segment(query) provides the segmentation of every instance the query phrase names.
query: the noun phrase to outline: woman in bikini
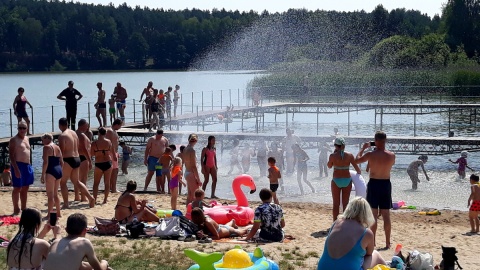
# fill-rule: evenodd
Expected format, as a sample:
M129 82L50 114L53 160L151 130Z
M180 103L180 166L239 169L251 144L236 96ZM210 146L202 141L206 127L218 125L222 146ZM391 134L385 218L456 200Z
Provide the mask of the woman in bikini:
M91 155L95 157L94 183L93 184L93 197L97 200L98 191L101 178L104 177L104 187L110 187L110 179L112 171L112 155L114 152L112 148L112 144L110 140L105 137L106 133L106 129L100 126L98 133L98 140L91 143ZM105 188L104 191L104 199L103 204L107 203L107 199L109 194L109 188Z
M127 181L126 189L120 196L115 207L115 219L118 220L120 224L125 224L132 221L137 216L138 221L147 222L157 222L160 220L156 215L156 211L147 207L146 205L147 201L146 200L138 201L136 199L134 193L137 187L137 183L133 180Z
M345 147L345 140L341 137L337 137L334 142L335 149L334 153L330 154L329 159L327 164L328 168L334 168L333 174L333 178L331 184L331 189L333 201L333 207L332 211L333 217L334 222L339 214L340 202L340 198L344 208L348 205L350 194L352 187L352 181L349 170L351 165L355 168L356 172L360 175L361 171L357 164L354 162L355 158L351 153L344 151Z
M219 224L215 221L209 217L205 216L203 211L199 208L194 208L191 213L191 219L198 227L204 233L208 235L213 239L216 240L223 238L228 238L232 236L242 236L247 234L247 230L251 228L251 226L246 227L241 229L236 225L234 220L232 220L225 225Z
M56 239L59 232L59 226L52 227L47 223L39 233L41 222L41 214L37 209L25 208L22 212L19 224L19 229L16 235L10 242L7 249L7 265L9 270L39 270L43 269L42 264L48 256L50 245L47 241L43 240L43 239L51 228Z
M216 186L217 180L217 163L215 143L215 136L208 136L208 142L207 146L203 148L201 155L201 164L202 172L204 175L204 180L202 188L205 192L209 179L210 174L212 178L212 182L211 197L213 199L219 199L215 195Z
M63 160L61 151L59 147L53 143L53 135L47 133L42 136L43 150L43 163L41 179L41 183L44 183L46 186L46 192L48 200L48 213L47 217L48 219L53 209L54 204L55 205L57 216L57 218L61 217L60 209L60 202L58 194L58 190L62 174Z

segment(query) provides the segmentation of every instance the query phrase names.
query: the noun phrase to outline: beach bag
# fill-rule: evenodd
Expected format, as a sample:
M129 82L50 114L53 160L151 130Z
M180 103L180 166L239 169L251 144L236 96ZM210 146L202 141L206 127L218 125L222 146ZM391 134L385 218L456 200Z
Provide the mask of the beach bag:
M120 231L120 226L117 220L115 219L107 219L95 217L94 218L96 229L96 233L100 235L108 235L113 236L119 233Z
M160 220L160 223L156 228L155 236L166 239L177 239L178 237L185 236L185 231L180 225L180 221L179 217L172 217L168 218L164 218Z
M197 225L187 218L186 217L182 215L183 216L178 216L178 218L180 222L180 226L184 231L185 232L185 236L194 235L196 235L199 230Z
M429 253L421 253L415 250L408 256L407 260L407 264L411 270L434 270L433 256Z
M442 245L442 260L440 264L440 269L449 270L453 270L455 269L455 265L456 263L459 269L464 269L459 265L458 261L458 257L456 255L457 251L455 247L443 247Z
M126 225L127 233L131 238L139 238L140 235L145 235L145 230L144 232L145 225L141 222L131 222Z

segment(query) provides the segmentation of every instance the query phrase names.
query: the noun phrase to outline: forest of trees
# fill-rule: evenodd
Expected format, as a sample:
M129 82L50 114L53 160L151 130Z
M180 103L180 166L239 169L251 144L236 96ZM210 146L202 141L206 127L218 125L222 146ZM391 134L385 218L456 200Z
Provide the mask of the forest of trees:
M416 51L412 57L407 50L402 52L405 57L396 59L394 64L386 63L388 67L411 66L415 61L422 63L422 53L433 50L445 54L461 51L469 58L476 60L480 51L480 0L448 0L441 16L430 17L415 10L396 9L389 12L380 5L371 12L349 12L292 10L282 13L262 13L219 10L205 11L196 9L179 11L131 7L124 3L120 6L83 4L56 0L0 0L0 71L31 71L157 69L217 68L234 69L263 69L277 63L302 59L354 62L369 53L369 64L377 66L386 65L383 57L380 62L375 54L375 46L380 53L384 44L397 44L404 49L413 44L423 44L424 51ZM440 65L447 60L436 58L431 60Z

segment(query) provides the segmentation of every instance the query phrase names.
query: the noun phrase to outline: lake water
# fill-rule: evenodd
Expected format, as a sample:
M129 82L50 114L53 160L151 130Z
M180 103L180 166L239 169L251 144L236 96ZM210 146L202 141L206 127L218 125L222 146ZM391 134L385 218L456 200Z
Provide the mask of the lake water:
M90 114L92 126L96 126L97 122L94 116L93 104L96 100L96 82L101 81L109 96L118 80L129 92L126 112L128 121L141 118L140 94L149 81L153 81L155 88L166 90L168 86L181 85L181 107L177 110L184 112L194 112L198 109L203 110L218 109L229 105L244 106L252 103L245 95L246 86L252 79L263 74L255 71L217 72L213 71L201 72L139 72L32 74L0 74L1 92L3 97L0 102L0 137L10 137L10 128L9 111L19 86L24 87L26 96L34 107L35 133L52 131L52 105L53 107L53 130L57 130L56 121L65 114L64 103L56 99L59 92L66 87L69 80L73 80L77 89L85 96L80 102L77 119L88 118L88 103L91 103ZM430 156L426 165L431 181L427 182L422 175L418 191L411 191L411 182L406 172L409 163L417 158L417 156L398 155L392 174L393 194L394 201L403 200L409 204L424 207L448 208L466 210L466 203L469 193L469 183L465 180L459 182L456 178L456 166L447 162L449 158L456 159L458 155ZM296 176L284 176L286 194L280 194L280 200L318 202L331 203L330 178L318 178L318 155L316 150L306 150L311 158L309 162L309 175L318 193L300 196ZM293 128L298 136L332 134L333 127L338 127L341 134L347 134L348 114L322 114L319 119L320 129L316 129L316 114L301 114L289 115L289 127ZM445 136L448 131L447 117L442 113L417 116L417 136ZM374 111L362 111L350 114L350 135L372 135L378 126L374 125ZM390 135L413 136L413 117L409 115L384 116L383 129ZM217 196L234 199L229 185L234 176L226 174L229 169L229 160L228 151L224 151L223 157L219 148L219 180ZM127 180L135 179L142 188L147 169L143 166L143 150L140 146L134 154L129 176L119 176L119 183L122 187ZM478 136L477 125L467 125L468 116L459 114L453 118L452 127L457 136ZM277 115L277 122L274 115L266 115L264 128L260 132L271 134L285 134L285 115ZM229 124L229 131L238 132L255 132L255 119L244 120L242 131L239 118ZM268 178L258 178L259 169L256 163L256 158L252 158L252 166L249 173L256 179L258 187L268 187ZM222 132L226 129L224 123L214 123L205 127L205 131ZM35 147L34 152L34 166L39 172L41 163L41 147ZM480 169L478 162L480 154L470 152L469 163L473 168ZM197 126L188 125L180 127L181 130L196 132ZM356 154L358 147L348 146L347 150ZM258 194L248 195L249 200L258 200ZM416 103L420 101L413 99L403 102ZM197 145L197 152L201 151L202 145ZM187 142L172 142L179 145ZM38 180L35 185L40 185Z

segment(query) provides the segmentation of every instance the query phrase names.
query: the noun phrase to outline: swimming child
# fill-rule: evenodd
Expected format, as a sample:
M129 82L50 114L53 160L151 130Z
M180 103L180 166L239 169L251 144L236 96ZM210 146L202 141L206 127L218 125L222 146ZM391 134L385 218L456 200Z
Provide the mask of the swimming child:
M0 186L11 186L12 184L11 179L12 181L12 178L10 168L10 164L6 164L2 173L2 181L0 182Z
M308 171L307 162L309 158L308 154L302 149L300 147L298 144L294 144L290 147L293 149L294 156L294 160L293 164L297 164L297 181L299 185L302 196L304 193L302 183L302 177L303 175L303 180L311 189L313 194L314 192L315 194L315 190L311 183L307 180Z
M127 175L128 173L128 167L131 159L132 149L131 147L127 146L125 142L124 141L120 141L119 145L122 149L122 173L123 175Z
M269 169L268 170L268 176L270 183L270 191L271 189L273 199L275 204L279 204L279 200L277 199L276 192L279 186L279 179L282 178L281 173L279 169L276 165L276 161L274 157L269 157L268 160Z
M469 217L471 228L471 232L474 233L478 233L479 231L479 221L478 217L480 212L480 188L479 181L480 179L478 175L472 174L470 177L471 189L471 193L468 200L468 204L467 207L469 207Z
M231 174L232 173L235 166L239 169L240 172L242 172L242 167L241 169L240 163L238 159L239 151L239 141L238 139L234 139L233 143L233 147L230 151L230 169L228 173L229 174Z
M170 183L171 176L170 169L173 159L171 155L172 150L168 147L166 147L164 152L159 161L162 166L162 173L160 183L160 193L165 193L165 183ZM168 190L169 195L170 194L170 190Z
M172 178L171 179L169 183L169 188L171 192L171 209L176 211L178 193L178 189L180 182L182 186L186 186L186 183L182 180L183 176L182 167L182 159L178 157L177 156L174 160L174 165L171 171Z
M410 163L409 168L408 166L407 172L412 182L412 188L413 190L417 190L417 183L421 183L418 177L418 168L421 166L424 173L427 181L429 181L429 178L425 170L424 165L428 160L428 156L424 155L422 155L418 157L418 159Z
M452 159L447 160L455 164L459 164L458 167L457 171L460 179L464 179L466 174L465 173L465 169L467 168L473 171L474 171L473 169L468 166L467 158L468 156L468 152L466 151L462 151L461 153L461 157L459 158L455 161L450 160Z
M203 212L203 207L207 207L211 209L212 205L205 202L204 199L205 195L204 191L200 188L196 190L194 194L195 198L193 202L192 200L191 207L192 209L196 208L200 208Z
M115 101L116 97L115 95L111 95L111 97L108 101L109 105L109 113L111 126L116 117L115 115L116 111L115 107L116 103Z
M250 170L251 157L255 156L255 153L253 149L251 149L249 144L247 143L246 143L242 151L242 162L243 172L246 173Z

